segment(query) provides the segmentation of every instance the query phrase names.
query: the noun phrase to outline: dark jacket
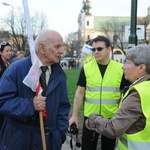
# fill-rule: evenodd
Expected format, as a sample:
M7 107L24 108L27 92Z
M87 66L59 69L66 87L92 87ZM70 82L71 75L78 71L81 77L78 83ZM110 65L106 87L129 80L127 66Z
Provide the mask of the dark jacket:
M3 74L7 67L6 68L5 64L2 59L0 55L0 79L2 75Z
M7 68L1 57L1 54L0 57L0 79L2 75ZM4 119L4 115L0 114L0 131L2 126Z
M33 99L36 94L31 89L22 83L23 79L27 74L31 66L31 58L27 57L18 61L13 64L5 71L4 75L1 79L0 84L0 112L6 115L4 124L1 131L0 140L0 150L6 148L9 150L32 150L30 149L42 150L42 145L38 113L34 111ZM48 118L44 123L46 135L47 146L47 150L60 150L62 145L66 138L66 134L68 127L68 114L70 110L70 105L67 92L66 81L66 76L61 68L57 63L52 66L52 71L50 77L49 83L46 92L46 96L47 98L46 103L46 107Z

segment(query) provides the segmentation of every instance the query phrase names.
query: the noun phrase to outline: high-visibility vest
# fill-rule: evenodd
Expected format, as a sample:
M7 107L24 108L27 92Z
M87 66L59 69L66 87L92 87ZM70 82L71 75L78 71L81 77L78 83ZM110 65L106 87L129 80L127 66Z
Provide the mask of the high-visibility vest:
M124 133L123 135L118 138L118 144L116 150L150 150L150 135L149 137L150 129L150 81L145 81L143 82L133 86L128 90L124 96L122 101L121 100L121 104L122 102L125 98L129 93L131 91L136 89L140 96L141 101L140 99L142 111L146 119L146 124L144 129L143 130L133 134L128 134ZM132 104L132 99L131 102Z
M120 86L122 79L123 73L122 66L123 64L110 60L110 62L107 67L103 79L102 77L97 63L95 59L93 59L93 60L86 64L85 63L84 70L86 78L86 88L85 92L84 111L84 116L88 117L91 113L94 113L101 114L106 118L110 118L114 115L118 108L118 104L121 96L120 87Z
M93 55L91 54L85 54L85 56L83 64L85 64L89 62L93 59L94 59Z

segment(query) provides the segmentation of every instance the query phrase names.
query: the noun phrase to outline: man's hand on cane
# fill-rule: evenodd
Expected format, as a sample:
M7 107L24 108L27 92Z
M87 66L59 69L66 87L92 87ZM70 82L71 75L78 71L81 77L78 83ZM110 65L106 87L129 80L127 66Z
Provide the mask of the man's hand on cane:
M36 111L43 111L46 107L46 97L40 96L36 97L38 96L35 96L33 102L34 100L34 107Z

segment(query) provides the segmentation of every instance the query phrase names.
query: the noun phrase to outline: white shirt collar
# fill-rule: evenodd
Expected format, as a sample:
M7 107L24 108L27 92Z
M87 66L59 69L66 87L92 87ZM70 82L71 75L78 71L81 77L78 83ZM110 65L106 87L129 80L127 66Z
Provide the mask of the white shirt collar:
M41 71L40 67L43 66L44 66L39 58L37 57L38 62L38 66L40 70ZM48 70L46 70L50 73L48 74L51 74L51 66L48 66Z

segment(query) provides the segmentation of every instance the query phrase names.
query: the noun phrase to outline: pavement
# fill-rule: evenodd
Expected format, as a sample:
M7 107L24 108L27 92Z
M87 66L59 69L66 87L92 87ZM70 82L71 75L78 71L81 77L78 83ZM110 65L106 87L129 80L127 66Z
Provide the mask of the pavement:
M73 140L72 139L73 149L71 149L70 145L70 141L71 139L68 135L66 139L66 140L62 146L62 149L61 150L80 150L82 149L75 146L75 141Z

